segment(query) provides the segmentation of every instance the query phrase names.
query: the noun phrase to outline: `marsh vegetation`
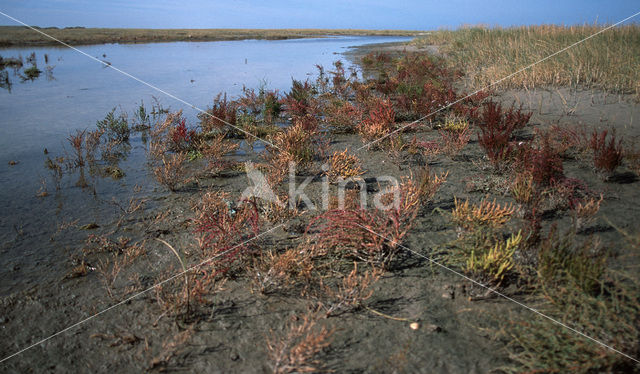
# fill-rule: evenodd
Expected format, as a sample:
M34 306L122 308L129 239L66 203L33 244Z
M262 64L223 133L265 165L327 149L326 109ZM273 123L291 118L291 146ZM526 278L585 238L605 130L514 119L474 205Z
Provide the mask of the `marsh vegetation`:
M141 104L132 116L112 110L92 128L69 136L70 151L48 158L54 180L78 175L84 180L84 169L116 167L133 133L144 133L148 168L169 200L157 211L144 211L145 197L135 197L120 207L122 215L115 226L91 233L72 253L73 263L61 284L92 297L94 312L138 294L122 307L118 320L83 327L93 337L87 346L50 345L36 364L53 361L64 369L83 359L90 369L105 369L92 361L111 352L113 367L141 370L253 370L280 373L341 370L394 372L427 370L533 372L639 372L637 363L609 347L637 358L640 309L637 270L638 232L620 223L640 212L631 200L637 198L638 148L614 124L593 123L570 126L555 122L494 90L466 97L463 82L479 66L422 53L403 53L398 56L375 52L361 57L361 70L347 69L340 60L327 68L319 66L315 79L293 80L289 91L245 88L237 98L214 92L210 106L192 123L178 110ZM250 172L260 172L274 199L243 196ZM13 322L39 306L7 298L5 313ZM7 355L27 344L29 337L22 336L1 352ZM290 183L307 186L307 199L291 195ZM549 316L544 318L514 303L514 299ZM8 335L25 326L12 323L2 331ZM362 200L383 203L388 209L362 205ZM28 367L24 360L5 363L16 369ZM64 302L61 309L78 307L73 300ZM65 320L56 320L52 328L64 327ZM380 177L394 175L398 184ZM566 84L542 79L541 84ZM596 339L591 341L567 327Z
M571 26L542 25L507 28L468 27L453 31L438 30L412 40L414 46L436 45L450 63L464 71L467 81L474 87L481 88L603 30L607 25L581 25ZM497 87L504 88L525 88L530 90L552 86L561 87L596 88L615 93L632 93L640 98L640 73L636 67L640 65L640 26L636 24L629 24L607 30L591 38L586 42L568 49L537 65L501 82Z
M320 29L152 29L96 28L73 27L63 28L49 27L43 28L35 27L39 30L59 40L71 45L79 45L113 43L138 43L188 41L212 41L258 39L274 40L354 35L359 36L416 36L419 31L399 30ZM59 43L24 26L0 26L0 46L18 46L55 45Z

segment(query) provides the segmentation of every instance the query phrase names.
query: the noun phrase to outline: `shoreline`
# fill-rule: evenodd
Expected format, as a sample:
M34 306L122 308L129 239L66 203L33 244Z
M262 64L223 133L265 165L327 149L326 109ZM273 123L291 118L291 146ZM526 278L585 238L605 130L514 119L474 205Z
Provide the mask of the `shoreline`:
M350 29L129 29L107 28L67 28L63 29L34 27L69 45L89 45L114 43L129 44L170 42L190 42L249 40L281 40L339 36L416 36L421 35L422 31L402 30L372 30ZM50 46L60 44L24 26L0 26L0 48L19 47Z
M440 54L438 47L439 46L431 45L424 47L420 47L410 44L410 42L387 42L383 43L375 43L348 47L350 48L340 54L355 65L362 65L362 59L369 54L375 54L380 53L387 54L395 58L407 53L427 53L431 55L439 56Z
M137 370L246 371L269 372L273 343L285 338L286 329L332 303L333 294L303 295L302 282L293 277L267 293L259 289L260 274L272 274L269 261L302 247L309 226L308 218L302 214L287 218L281 227L258 241L260 249L275 257L257 256L245 265L248 270L213 286L202 304L189 314L180 302L182 278L129 302L116 313L106 313L79 328L70 339L53 339L41 354L25 353L32 361L10 362L3 368L45 370L72 371L81 362L87 371ZM318 349L320 361L329 371L400 371L421 368L435 372L489 371L515 365L492 334L519 319L522 310L507 301L489 297L480 289L448 272L429 271L424 260L400 250L394 263L367 291L366 275L359 277L365 297L350 311L313 320L333 334L331 349ZM180 263L156 238L171 243L190 262L196 261L201 248L194 246L194 223L199 217L192 209L205 191L220 189L238 195L246 186L246 176L236 168L220 175L187 181L175 192L166 192L151 210L124 210L117 222L97 222L96 228L69 227L64 230L90 230L94 237L114 238L121 234L131 238L131 242L89 242L70 248L69 273L64 279L1 298L4 337L13 337L4 354L28 345L33 336L44 336L82 318L173 275ZM409 178L412 171L425 167L436 175L450 172L447 182L419 211L402 245L428 255L444 256L442 249L461 251L455 245L462 232L445 213L457 207L455 197L475 202L492 197L505 207L513 200L507 188L511 176L492 170L478 141L469 140L456 154L448 155L394 157L384 149L368 149L362 160L363 176L390 175ZM602 122L620 131L627 128L628 118L638 117L636 107L598 92L500 90L493 98L507 109L514 99L514 105L533 114L528 125L516 134L519 140L529 139L552 124L603 126ZM606 193L599 216L612 217L611 226L602 220L590 222L575 234L581 243L596 233L606 247L620 243L623 237L613 227L632 230L625 220L636 215L637 179L624 164L616 179L602 180L592 171L589 158L567 148L561 157L568 180L584 181L589 190ZM351 47L340 55L356 63L369 52L401 53L415 47L396 42ZM547 227L555 224L560 230L571 230L571 210L550 199L541 222ZM441 118L405 133L406 145L414 137L426 144L441 142ZM359 148L363 142L359 134L334 132L326 153ZM351 264L347 261L332 263L330 269L341 277L321 279L339 292ZM30 316L41 312L48 328L37 332L26 320ZM509 277L500 291L515 297L524 291ZM523 225L525 217L518 212L504 228L510 232ZM309 184L313 201L319 200L321 184L317 179ZM265 161L254 154L246 159L256 162ZM125 252L139 257L129 262ZM313 163L313 173L319 173L318 163ZM459 359L448 361L454 351ZM584 196L599 204L596 196ZM163 309L173 301L175 309ZM116 272L116 264L127 264ZM85 342L78 335L90 336ZM524 213L525 203L517 210ZM368 268L362 263L360 273ZM423 354L427 346L431 354Z

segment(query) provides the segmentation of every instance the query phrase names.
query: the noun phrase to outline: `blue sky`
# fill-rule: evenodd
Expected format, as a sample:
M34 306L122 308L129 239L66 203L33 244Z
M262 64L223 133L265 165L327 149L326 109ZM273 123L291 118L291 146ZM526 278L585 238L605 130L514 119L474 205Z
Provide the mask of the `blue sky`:
M563 24L592 23L596 21L613 23L640 11L640 1L544 0L526 3L512 0L453 1L403 1L355 0L293 1L279 0L257 1L228 0L222 1L200 0L179 2L162 0L0 0L0 10L31 25L64 27L69 26L102 27L177 28L348 28L429 30L441 27L454 28L464 24L515 25L548 23ZM14 25L13 21L0 14L0 25Z

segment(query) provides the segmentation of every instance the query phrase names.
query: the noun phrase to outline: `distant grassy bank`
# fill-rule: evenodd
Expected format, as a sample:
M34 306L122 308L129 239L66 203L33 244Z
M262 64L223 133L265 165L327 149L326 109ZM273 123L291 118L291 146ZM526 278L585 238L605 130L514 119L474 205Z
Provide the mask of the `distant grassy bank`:
M441 30L413 39L412 44L419 48L428 45L438 45L440 52L444 53L452 64L463 70L475 88L480 88L546 57L603 29L606 26L567 26L543 25L508 28L491 28L477 27L465 28L454 31ZM501 83L501 87L535 88L541 86L564 86L596 88L616 92L640 94L640 25L634 24L610 29Z
M110 43L137 43L183 41L210 41L256 39L265 39L269 40L303 38L316 37L328 35L402 36L414 36L419 35L421 31L389 30L330 29L134 29L112 28L81 28L37 28L45 33L68 44L75 45L80 45ZM26 27L20 26L0 26L0 46L33 46L58 44L57 42Z

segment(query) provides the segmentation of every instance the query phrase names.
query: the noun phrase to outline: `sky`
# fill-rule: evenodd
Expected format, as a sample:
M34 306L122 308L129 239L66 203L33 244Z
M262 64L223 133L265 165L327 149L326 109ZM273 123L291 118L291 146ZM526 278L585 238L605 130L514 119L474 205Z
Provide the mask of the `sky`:
M298 1L278 0L256 1L228 0L185 0L180 2L161 0L0 0L0 11L31 25L45 27L53 26L58 27L80 26L89 27L174 28L345 28L431 30L441 28L454 29L462 25L476 24L508 26L516 25L549 24L614 23L640 11L640 0L544 0L527 2L508 0L485 0L479 1L447 0L433 1L325 0L321 1L303 0ZM0 25L16 25L16 23L0 14ZM640 22L640 14L634 20Z

